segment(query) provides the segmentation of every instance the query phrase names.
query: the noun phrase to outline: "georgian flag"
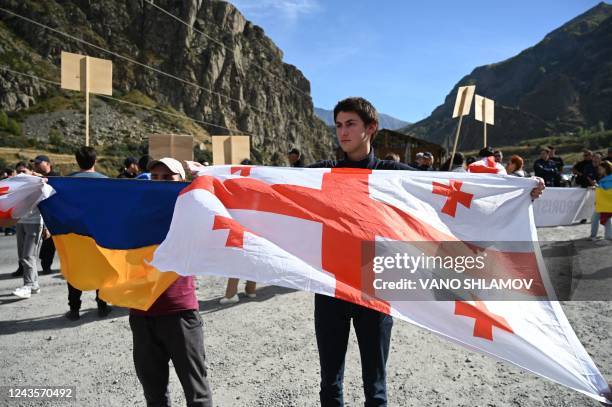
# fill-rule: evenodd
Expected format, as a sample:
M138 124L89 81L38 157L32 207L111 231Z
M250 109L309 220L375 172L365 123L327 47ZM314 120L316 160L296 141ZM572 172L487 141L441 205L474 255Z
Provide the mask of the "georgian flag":
M494 156L489 156L477 161L473 163L468 166L467 171L471 173L480 173L499 174L506 175L507 171L502 164L496 162Z
M373 308L432 331L467 348L507 361L601 401L606 401L607 384L571 328L558 302L550 300L554 295L536 243L526 253L505 253L503 242L538 242L529 193L537 184L531 179L483 174L388 171L375 171L359 169L318 169L216 166L197 169L198 177L178 196L170 229L164 241L155 251L152 265L162 271L174 271L183 275L215 275L245 279L332 296ZM481 301L476 297L471 300L438 301L426 296L420 301L386 301L372 296L361 280L363 243L382 240L409 242L497 242L498 248L489 250L499 256L509 255L521 257L521 266L537 277L537 288L530 294L542 299L527 301ZM515 273L509 261L507 270L497 270L502 275Z
M22 174L17 175L0 181L0 221L6 224L12 223L24 216L29 212L41 201L51 196L54 192L53 188L46 184L44 179L39 177Z

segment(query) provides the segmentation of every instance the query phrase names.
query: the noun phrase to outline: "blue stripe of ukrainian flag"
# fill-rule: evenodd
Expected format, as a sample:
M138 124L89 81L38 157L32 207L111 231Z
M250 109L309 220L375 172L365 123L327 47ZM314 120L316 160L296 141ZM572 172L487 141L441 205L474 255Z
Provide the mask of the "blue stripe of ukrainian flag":
M83 290L100 289L99 296L111 304L144 310L148 309L164 290L177 279L176 273L163 273L148 264L156 247L164 240L171 222L175 203L179 193L187 184L182 182L156 182L135 180L51 177L48 182L56 190L56 194L40 203L39 207L47 227L51 233L60 258L62 272L67 281L76 288Z

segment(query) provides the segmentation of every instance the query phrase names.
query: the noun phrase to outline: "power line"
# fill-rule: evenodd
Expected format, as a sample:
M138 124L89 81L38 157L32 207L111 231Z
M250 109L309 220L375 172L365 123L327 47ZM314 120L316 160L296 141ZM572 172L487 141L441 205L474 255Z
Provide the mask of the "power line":
M142 108L171 116L180 118L205 125L223 129L232 132L236 132L250 136L254 136L254 134L237 129L233 129L211 123L192 118L188 116L164 111L163 110L136 103L105 95L93 94L97 97L116 101L117 102Z
M188 22L169 12L163 8L155 4L154 4L153 0L146 0L145 2L177 21L208 39L219 45L228 51L228 52L233 53L233 50L220 41L210 36L204 32L189 24ZM305 96L310 97L306 92L273 73L255 62L251 61L251 64L287 85L300 93Z
M116 101L125 104L135 106L140 108L157 112L163 114L184 119L201 124L218 128L251 136L254 136L254 134L237 129L233 129L204 121L195 119L185 115L168 112L163 110L140 104L124 100L110 96L94 94L97 97ZM0 69L19 75L25 76L30 78L49 83L54 85L61 86L61 83L43 78L38 76L17 71L14 70L0 64Z
M107 53L119 58L148 69L160 74L179 81L185 84L196 87L210 93L210 94L219 96L246 106L263 114L269 114L269 113L247 103L239 100L204 87L194 82L192 82L163 71L159 69L140 62L134 59L104 48L82 39L26 17L4 8L0 7L1 10L23 20L31 23L59 34Z
M0 7L1 10L23 20L31 23L43 28L54 32L101 51L112 55L160 74L179 81L187 85L196 87L211 94L220 96L230 101L234 101L251 109L272 117L283 118L282 116L266 111L260 109L250 104L212 90L204 87L194 82L192 82L163 71L159 69L140 62L131 58L117 53L77 37L29 18L21 15L10 10ZM308 127L307 124L300 120L290 119L285 119L286 122L291 123L301 124Z
M61 83L43 78L37 76L17 71L11 69L6 66L0 65L0 69L19 75L25 76L45 82L59 86L61 85Z

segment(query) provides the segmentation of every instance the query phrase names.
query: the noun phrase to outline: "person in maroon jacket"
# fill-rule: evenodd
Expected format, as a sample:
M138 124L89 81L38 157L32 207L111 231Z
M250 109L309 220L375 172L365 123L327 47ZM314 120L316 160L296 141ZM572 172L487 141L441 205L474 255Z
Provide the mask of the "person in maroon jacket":
M183 388L187 406L201 406L212 407L212 393L208 382L203 339L203 324L199 312L199 305L195 291L194 276L180 276L168 289L166 289L147 311L131 309L129 320L133 338L133 356L136 372L144 391L147 406L170 406L170 399L168 390L169 370L169 361L172 360L175 370ZM164 158L149 163L152 181L181 181L185 179L185 172L182 166L177 160L170 158Z

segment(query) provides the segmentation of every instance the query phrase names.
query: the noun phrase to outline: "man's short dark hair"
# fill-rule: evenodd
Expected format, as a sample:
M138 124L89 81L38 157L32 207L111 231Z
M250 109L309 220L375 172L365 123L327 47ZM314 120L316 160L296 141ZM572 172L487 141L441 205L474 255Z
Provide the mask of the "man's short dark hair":
M341 112L354 112L359 116L366 126L376 122L376 128L370 141L372 142L378 131L378 115L376 110L372 104L364 98L358 97L350 97L338 102L334 108L334 122L336 121L337 115Z
M15 166L15 170L16 170L21 167L29 168L28 164L27 163L23 161L19 161Z
M75 157L78 165L80 169L85 170L91 169L95 165L97 157L96 151L93 147L87 146L83 146L75 151Z
M463 154L464 153L458 152L454 156L452 165L463 165L465 158Z
M292 148L288 153L288 155L293 154L298 155L296 156L300 156L300 151L296 148Z
M489 146L484 148L479 151L478 156L482 158L488 157L490 156L494 156L494 152L493 148Z
M124 161L124 167L127 168L132 165L135 164L137 165L138 163L137 159L135 157L129 156Z
M143 155L138 161L138 166L141 172L147 171L148 165L151 160L151 157L148 155Z

